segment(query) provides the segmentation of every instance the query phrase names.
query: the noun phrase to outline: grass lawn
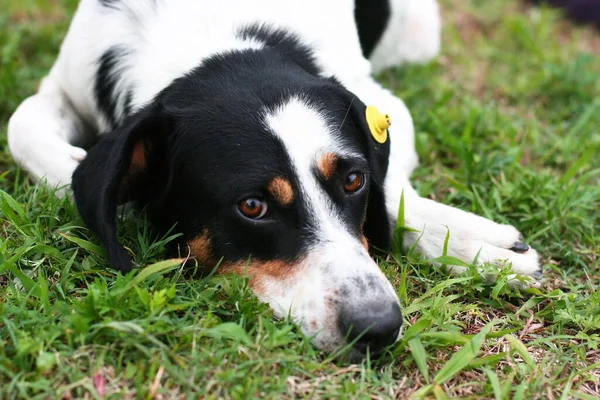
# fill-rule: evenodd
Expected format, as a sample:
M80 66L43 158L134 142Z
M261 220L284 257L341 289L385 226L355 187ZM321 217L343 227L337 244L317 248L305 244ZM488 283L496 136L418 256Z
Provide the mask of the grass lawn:
M6 146L6 122L21 100L32 93L53 62L77 1L73 0L0 0L0 398L184 398L200 397L249 398L376 398L591 399L600 396L600 171L600 34L567 24L555 10L522 7L516 0L442 0L445 20L443 55L427 66L410 66L384 73L380 78L404 99L413 113L422 165L413 178L418 190L424 195L518 227L542 255L547 279L542 288L519 293L507 286L507 271L500 274L495 284L487 284L472 272L453 278L413 254L381 260L381 265L397 289L403 306L406 327L404 338L382 359L357 365L341 364L316 351L291 323L273 321L270 311L254 299L243 279L212 277L189 279L189 273L171 262L145 267L160 261L167 238L155 237L143 219L131 215L119 229L140 268L124 278L107 269L101 248L82 223L73 205L28 182L26 174L13 165Z

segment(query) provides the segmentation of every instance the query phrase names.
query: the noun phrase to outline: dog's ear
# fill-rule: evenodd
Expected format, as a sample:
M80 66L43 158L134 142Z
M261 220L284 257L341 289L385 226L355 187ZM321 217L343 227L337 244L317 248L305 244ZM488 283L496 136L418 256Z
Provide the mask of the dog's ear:
M110 264L116 269L124 273L131 270L132 264L130 257L117 240L116 214L118 205L128 200L137 200L143 191L148 189L150 178L159 168L155 168L158 163L164 164L165 143L173 128L172 119L167 116L160 105L153 103L126 119L121 127L107 134L88 152L87 156L74 172L72 179L72 187L76 204L84 221L92 231L98 235L106 249Z
M363 233L367 238L372 247L385 251L391 249L391 236L390 223L386 207L384 185L388 168L391 138L387 130L391 122L388 116L379 112L375 107L366 105L356 98L352 102L352 111L354 123L359 129L363 146L366 150L370 168L371 180L365 222L363 228Z

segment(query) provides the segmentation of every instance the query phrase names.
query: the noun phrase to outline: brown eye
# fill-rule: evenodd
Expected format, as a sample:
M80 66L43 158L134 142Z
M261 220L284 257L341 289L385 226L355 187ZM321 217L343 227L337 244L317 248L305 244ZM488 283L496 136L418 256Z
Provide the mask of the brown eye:
M347 193L354 193L358 191L363 187L364 183L364 174L357 172L353 172L346 177L344 184L344 188Z
M240 202L238 207L240 212L246 217L252 219L256 220L262 218L266 213L268 208L266 202L263 201L256 198L249 198Z

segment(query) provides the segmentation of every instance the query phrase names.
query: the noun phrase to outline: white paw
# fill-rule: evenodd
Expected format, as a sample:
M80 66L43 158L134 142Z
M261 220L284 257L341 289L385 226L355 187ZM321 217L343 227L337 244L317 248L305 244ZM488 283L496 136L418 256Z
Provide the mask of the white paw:
M450 228L450 238L447 250L447 255L455 258L467 264L479 265L490 264L501 269L510 267L516 276L511 281L517 285L521 281L516 277L527 277L530 286L539 286L543 276L541 261L538 252L522 241L522 237L514 227L500 225L498 231L504 231L502 235L495 238L491 237L490 232L475 232L470 230L454 229ZM432 260L443 255L443 243L446 235L441 236L439 231L425 228L425 232L419 241L416 247L426 258ZM466 267L455 265L448 265L449 269L456 274L463 273ZM438 246L440 242L442 247Z
M17 164L30 173L31 178L35 181L43 181L50 189L57 189L57 195L61 196L71 183L71 178L74 171L87 154L85 150L71 145L54 136L46 136L42 137L36 137L34 141L27 143L23 140L12 141L11 152L14 159Z
M472 263L476 265L490 264L501 269L510 267L514 274L513 278L509 280L512 284L523 287L526 286L539 286L543 277L542 265L538 252L522 241L522 236L518 233L508 236L499 237L494 241L478 240L465 242L465 246L461 252L455 254L455 257L467 263ZM522 277L531 278L522 281L517 278ZM510 230L517 231L512 226ZM461 272L459 269L454 272Z
M70 183L72 174L78 165L86 156L86 151L69 143L68 138L82 133L77 130L78 125L76 113L65 107L65 102L60 93L44 94L37 94L25 100L15 112L9 121L8 128L8 143L11 154L16 163L29 172L33 181L43 181L52 189L58 189L56 194L62 196Z
M420 231L405 234L405 242L416 243L415 250L430 260L436 259L444 254L444 242L449 231L447 255L458 259L467 264L478 265L490 264L502 269L510 266L516 277L527 277L531 287L539 285L543 277L542 265L540 257L536 250L524 243L523 238L519 231L512 226L499 224L473 214L426 200L422 198L421 205L425 205L419 222L423 226L419 228L414 224L408 225ZM449 269L456 274L464 271L464 267L450 264Z

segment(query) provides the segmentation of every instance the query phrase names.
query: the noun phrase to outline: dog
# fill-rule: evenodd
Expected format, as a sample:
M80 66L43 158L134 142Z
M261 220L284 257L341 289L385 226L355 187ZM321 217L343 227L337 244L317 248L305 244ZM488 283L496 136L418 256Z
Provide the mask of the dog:
M128 252L119 244L116 231L117 207L131 201L146 208L149 220L162 232L174 228L181 235L176 246L180 254L188 255L203 267L218 267L218 272L249 275L249 285L261 301L270 304L276 318L291 317L317 348L331 352L347 346L352 358L379 354L401 336L402 315L396 291L369 254L369 249L390 250L400 202L404 198L404 248L414 248L428 260L442 256L446 234L450 232L447 254L469 263L511 264L514 272L537 282L543 277L538 253L526 244L518 230L419 196L408 179L417 165L412 118L404 103L374 79L373 73L391 66L431 60L440 52L440 15L436 0L248 0L81 0L55 64L35 95L22 102L9 122L8 139L13 158L36 179L53 186L67 185L86 224L99 236L113 268L126 273L133 265Z

